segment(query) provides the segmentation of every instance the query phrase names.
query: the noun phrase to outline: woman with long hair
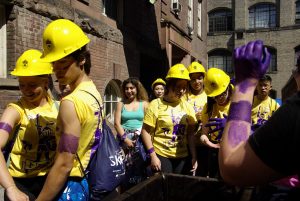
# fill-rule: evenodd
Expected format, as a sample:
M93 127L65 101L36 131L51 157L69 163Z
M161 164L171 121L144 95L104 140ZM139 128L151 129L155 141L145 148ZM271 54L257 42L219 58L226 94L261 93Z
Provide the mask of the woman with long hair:
M117 103L116 111L115 112L114 125L125 152L126 176L124 185L124 190L142 181L145 177L143 163L136 154L135 146L136 142L140 136L142 126L143 122L144 114L148 105L148 96L146 91L141 82L136 78L131 77L123 81L122 86L122 91L123 97L122 101Z

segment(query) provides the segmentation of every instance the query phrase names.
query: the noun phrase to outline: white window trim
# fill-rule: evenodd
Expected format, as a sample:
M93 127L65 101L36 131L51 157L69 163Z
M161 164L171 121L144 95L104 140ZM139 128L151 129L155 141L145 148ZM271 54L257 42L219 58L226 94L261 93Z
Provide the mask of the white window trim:
M202 1L198 1L197 16L197 24L198 28L197 31L197 35L200 37L202 37Z
M171 0L171 4L170 5L172 11L172 7L173 3L179 3L179 0Z
M188 0L188 24L189 28L193 29L193 0Z
M6 30L6 24L5 7L1 5L0 6L0 77L2 78L6 78L7 76L7 47Z
M108 111L104 111L106 116L106 117L110 123L114 124L114 118L113 103L116 103L121 101L120 92L119 88L115 82L116 81L110 81L108 85L106 87L110 86L116 91L117 95L117 100L112 100L112 95L109 96L111 97L107 97L105 94L104 97L104 102L103 100L104 106L109 103L110 105L111 111L107 112ZM108 116L106 115L111 114L111 116ZM103 108L106 109L106 107Z
M106 14L105 1L107 0L102 0L102 13L104 16L108 16Z

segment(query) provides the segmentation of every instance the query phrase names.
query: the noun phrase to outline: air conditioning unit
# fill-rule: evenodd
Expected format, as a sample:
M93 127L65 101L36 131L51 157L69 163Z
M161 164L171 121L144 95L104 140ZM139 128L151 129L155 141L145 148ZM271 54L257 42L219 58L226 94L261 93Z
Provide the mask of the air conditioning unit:
M173 2L172 5L172 9L175 13L179 13L181 10L181 4L178 2Z

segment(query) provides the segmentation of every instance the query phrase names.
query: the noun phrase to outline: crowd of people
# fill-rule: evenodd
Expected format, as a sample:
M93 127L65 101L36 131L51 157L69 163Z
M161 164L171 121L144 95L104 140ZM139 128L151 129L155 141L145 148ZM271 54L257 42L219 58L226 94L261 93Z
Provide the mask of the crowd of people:
M259 185L266 184L274 190L265 193L267 188L259 188L255 195L255 200L276 200L277 192L282 192L287 200L292 200L290 194L299 195L299 160L295 157L299 151L299 131L297 121L299 117L299 92L282 106L269 96L272 85L272 78L266 74L270 61L270 55L263 45L262 41L252 41L245 45L235 49L234 56L235 77L234 81L222 69L211 67L207 70L203 65L195 61L187 67L182 64L176 64L171 67L166 75L153 81L151 88L150 100L146 90L138 78L130 77L122 82L122 100L117 104L114 116L114 126L117 133L116 138L123 150L126 169L125 178L121 185L120 193L125 191L158 172L191 175L218 179L233 185ZM48 24L43 33L43 52L32 49L26 51L19 57L11 74L18 78L20 91L22 95L19 100L8 104L1 117L0 124L0 169L0 183L5 189L4 200L61 200L89 200L89 187L85 172L98 146L100 138L98 130L104 117L101 96L89 75L91 67L91 60L87 45L90 40L78 25L66 19L58 19ZM51 75L54 71L61 91L59 95L51 93L53 86ZM149 158L146 162L138 153L137 142L142 142ZM300 58L298 58L297 67L292 73L300 89Z

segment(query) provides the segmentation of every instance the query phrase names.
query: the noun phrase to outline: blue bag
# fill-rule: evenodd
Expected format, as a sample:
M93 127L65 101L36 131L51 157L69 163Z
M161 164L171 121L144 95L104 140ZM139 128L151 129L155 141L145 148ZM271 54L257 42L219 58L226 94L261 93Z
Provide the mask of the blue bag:
M94 155L89 164L88 169L88 180L90 187L91 197L95 191L96 195L100 192L106 193L108 191L112 191L118 186L119 186L123 179L125 174L125 169L123 161L124 159L123 151L121 149L111 130L106 123L103 119L102 127L102 131L100 131L100 140L99 145Z
M98 132L100 136L100 140L97 148L94 154L91 159L87 168L89 189L90 193L90 200L101 200L102 195L106 195L120 185L123 180L125 175L124 156L123 152L110 128L106 123L105 119L102 119L102 130L100 130L98 124L96 132ZM85 91L95 98L99 106L101 111L98 118L101 119L102 108L99 102L95 96L89 92Z

